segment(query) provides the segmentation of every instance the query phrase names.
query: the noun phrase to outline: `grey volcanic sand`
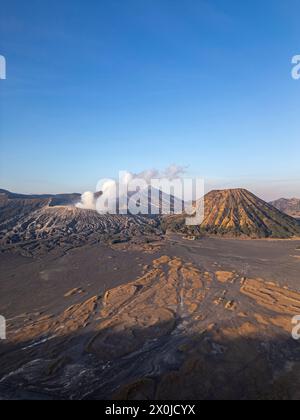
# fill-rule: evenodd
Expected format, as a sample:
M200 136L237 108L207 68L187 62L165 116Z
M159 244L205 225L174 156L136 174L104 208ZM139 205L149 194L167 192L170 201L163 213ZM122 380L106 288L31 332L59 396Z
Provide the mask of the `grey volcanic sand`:
M300 249L300 240L248 240L207 238L194 242L190 242L177 235L170 235L159 252L150 255L142 252L127 250L125 244L122 250L114 250L106 246L94 245L71 250L65 255L61 256L51 253L37 259L22 257L15 254L6 254L0 255L0 264L1 268L0 279L0 314L10 318L29 312L45 311L58 312L71 302L76 300L76 296L66 302L64 295L72 289L81 288L87 297L96 294L101 294L110 289L133 280L142 273L142 267L148 264L155 258L161 255L168 255L172 257L179 257L205 270L216 269L235 271L247 277L261 277L265 280L278 282L282 286L287 286L300 291Z
M260 277L265 280L278 282L282 286L287 286L300 291L300 240L250 240L207 238L198 241L192 242L183 239L177 235L170 235L166 253L170 253L189 260L195 264L207 269L216 267L220 267L223 270L235 270L247 277Z
M73 289L80 288L84 291L84 295L79 297L101 294L107 290L128 282L137 277L142 271L141 265L147 264L152 261L154 255L148 255L127 251L117 251L101 245L88 246L68 251L67 255L59 256L52 253L38 258L28 258L12 254L0 254L0 264L1 268L0 279L0 314L10 319L21 314L42 311L48 311L56 313L77 300L76 296L66 301L64 295Z

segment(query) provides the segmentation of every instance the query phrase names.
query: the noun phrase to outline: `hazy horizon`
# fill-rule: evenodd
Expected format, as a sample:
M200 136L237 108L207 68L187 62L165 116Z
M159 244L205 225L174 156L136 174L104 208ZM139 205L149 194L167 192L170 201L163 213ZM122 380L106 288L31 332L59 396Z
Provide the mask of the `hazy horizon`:
M255 185L255 182L247 181L249 182L241 181L227 180L217 182L210 180L204 184L206 193L213 190L233 189L240 188L245 188L266 201L273 201L282 198L289 199L296 198L300 199L300 190L289 181L269 181L261 182L260 186ZM48 194L74 194L72 193L82 194L88 190L94 191L97 189L90 187L90 188L62 190L39 190L39 189L32 191L25 189L21 189L17 190L0 185L0 189L4 189L13 193L33 195L35 194L39 195ZM294 191L298 191L298 193L294 193ZM115 179L117 178L113 177L111 178Z

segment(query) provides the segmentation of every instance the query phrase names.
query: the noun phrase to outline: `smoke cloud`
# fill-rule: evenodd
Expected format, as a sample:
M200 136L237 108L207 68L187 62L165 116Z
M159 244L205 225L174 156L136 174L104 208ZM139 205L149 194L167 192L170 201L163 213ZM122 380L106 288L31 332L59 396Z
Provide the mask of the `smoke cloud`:
M96 210L96 203L95 194L92 192L88 191L84 193L83 193L81 197L81 202L80 202L76 204L76 207L80 209L92 210Z
M123 172L120 178L117 183L117 186L120 188L125 187L130 182L136 179L143 180L149 185L153 179L163 179L165 178L171 181L183 177L187 170L187 168L182 166L173 164L161 171L157 169L150 169L139 173ZM89 191L83 193L81 197L81 201L75 206L80 209L91 210L96 210L96 201L99 196L99 192L103 192L107 198L116 196L115 195L116 182L111 180L106 180L99 182L96 188L96 193Z

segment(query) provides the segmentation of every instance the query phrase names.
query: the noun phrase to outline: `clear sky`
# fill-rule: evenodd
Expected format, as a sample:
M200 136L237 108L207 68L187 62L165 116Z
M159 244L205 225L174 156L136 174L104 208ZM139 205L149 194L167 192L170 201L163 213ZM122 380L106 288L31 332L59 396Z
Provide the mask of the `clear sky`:
M119 169L139 172L149 168L162 169L171 164L187 166L189 175L206 177L209 187L245 186L269 199L281 196L300 196L300 81L291 79L292 57L300 52L300 0L85 0L1 0L0 31L0 53L7 59L7 81L0 80L0 187L24 193L67 192L93 190L99 178L117 175Z

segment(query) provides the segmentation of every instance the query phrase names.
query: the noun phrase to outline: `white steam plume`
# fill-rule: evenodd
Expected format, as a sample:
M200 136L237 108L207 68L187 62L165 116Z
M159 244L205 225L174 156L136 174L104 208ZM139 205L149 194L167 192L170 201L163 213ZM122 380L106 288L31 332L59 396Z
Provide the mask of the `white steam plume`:
M88 191L84 193L83 193L81 197L81 202L80 202L76 204L76 207L80 209L92 210L96 210L96 203L95 194L92 192Z
M162 171L155 169L149 169L137 174L129 172L123 172L121 179L118 180L118 185L120 189L120 187L128 185L128 183L136 179L141 179L145 181L149 186L152 179L162 179L166 178L170 180L170 181L175 179L182 178L186 171L188 169L182 166L173 164ZM116 183L111 180L106 180L97 185L97 192L95 193L89 191L82 194L81 201L76 206L77 208L89 210L96 210L97 193L101 192L100 191L105 193L106 197L109 197L111 191L111 196L114 196Z

